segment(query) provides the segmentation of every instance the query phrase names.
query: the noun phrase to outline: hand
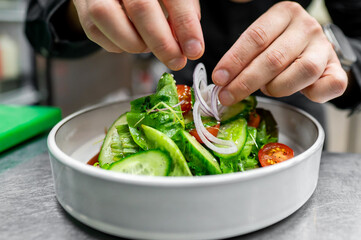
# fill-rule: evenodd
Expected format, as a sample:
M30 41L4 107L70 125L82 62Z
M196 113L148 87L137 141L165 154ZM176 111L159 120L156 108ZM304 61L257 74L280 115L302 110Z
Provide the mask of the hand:
M284 97L300 91L308 98L313 101L322 103L339 96L344 92L347 86L347 77L345 72L342 68L335 52L325 36L319 23L306 12L299 4L292 2L282 2L275 5L251 25L240 37L232 47L219 62L213 71L212 78L215 84L225 86L219 95L221 103L225 105L230 105L239 101L259 89L266 95L276 97Z
M131 53L153 52L155 56L172 70L179 70L185 66L187 59L197 59L202 56L204 49L204 42L200 22L200 8L198 0L164 0L162 1L152 0L73 0L78 13L79 19L87 37L108 51L118 53L125 51ZM168 19L165 14L169 15Z

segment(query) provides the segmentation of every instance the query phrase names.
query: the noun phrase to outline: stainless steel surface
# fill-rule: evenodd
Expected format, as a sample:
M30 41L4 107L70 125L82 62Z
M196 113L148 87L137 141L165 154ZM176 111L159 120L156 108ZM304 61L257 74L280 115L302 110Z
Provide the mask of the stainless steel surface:
M69 216L60 206L55 197L54 187L46 145L46 135L43 135L0 155L0 239L19 240L47 239L52 240L65 239L90 240L101 239L105 240L120 239L100 232L88 227ZM349 239L359 239L361 235L361 170L361 154L342 154L325 152L322 156L318 186L314 194L306 204L288 218L265 229L247 235L236 237L231 239L261 239L293 240L314 239L328 240Z

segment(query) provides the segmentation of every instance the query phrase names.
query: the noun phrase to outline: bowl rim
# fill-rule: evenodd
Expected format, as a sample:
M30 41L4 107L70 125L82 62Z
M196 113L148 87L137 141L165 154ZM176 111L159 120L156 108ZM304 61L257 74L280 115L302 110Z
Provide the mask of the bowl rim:
M175 177L143 176L127 174L109 171L91 166L77 160L64 153L56 144L56 136L59 130L70 120L85 113L99 109L107 106L129 102L129 100L120 101L109 103L103 103L94 105L83 109L73 113L68 116L55 125L50 132L47 139L47 145L49 153L56 160L66 166L80 173L108 181L147 186L168 187L203 186L208 186L222 184L237 181L247 181L283 171L297 165L312 155L323 146L325 135L324 131L320 123L312 116L303 110L285 103L271 99L262 97L257 97L258 101L263 103L276 105L296 112L308 118L315 126L318 132L318 135L315 142L308 149L291 159L271 166L249 170L244 172L231 173L227 174L211 175L191 177Z

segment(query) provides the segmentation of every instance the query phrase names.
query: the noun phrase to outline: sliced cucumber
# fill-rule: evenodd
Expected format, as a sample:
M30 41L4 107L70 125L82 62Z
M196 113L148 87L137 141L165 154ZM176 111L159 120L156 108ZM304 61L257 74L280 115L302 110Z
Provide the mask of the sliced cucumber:
M247 140L242 150L237 159L238 159L238 170L242 172L248 170L256 168L258 168L258 158L255 157L258 155L258 146L256 142L257 134L257 129L253 127L248 127L248 135Z
M151 149L159 149L169 154L172 160L172 162L169 176L193 176L182 153L178 147L173 140L163 133L151 127L144 125L142 125L143 130L148 144Z
M109 166L108 170L125 173L136 175L159 176L168 176L171 163L171 160L168 154L159 150L148 150L142 152L131 155L125 158L121 161L115 162Z
M234 142L236 145L238 150L236 153L230 154L220 154L216 152L215 151L215 155L224 158L230 158L234 156L237 156L242 150L247 138L247 121L243 118L239 118L239 119L223 125L221 125L218 135L218 138L226 140L230 140Z
M185 157L188 163L189 168L194 175L202 175L221 174L222 172L219 165L217 161L210 152L206 149L192 136L185 130L180 131L181 140L178 145L181 151Z
M253 127L248 127L248 134L247 139L243 148L240 154L241 159L246 159L251 153L253 148L257 143L256 144L257 134L257 129ZM257 145L256 147L258 147Z
M139 147L135 143L129 132L129 129L127 123L126 114L122 114L112 125L109 129L102 145L98 160L101 168L107 169L111 163L118 161L131 154L133 154L139 151Z
M254 96L250 96L245 99L233 105L226 108L226 109L222 115L221 120L222 124L225 124L230 122L239 118L244 118L248 119L249 113L255 108L257 104L256 97Z
M229 173L238 171L238 161L237 157L242 150L245 144L248 135L247 130L247 122L244 118L240 118L236 120L221 126L218 135L218 137L225 140L229 140L233 141L236 145L238 150L236 153L230 154L222 154L215 152L213 153L220 158L220 167L223 173Z

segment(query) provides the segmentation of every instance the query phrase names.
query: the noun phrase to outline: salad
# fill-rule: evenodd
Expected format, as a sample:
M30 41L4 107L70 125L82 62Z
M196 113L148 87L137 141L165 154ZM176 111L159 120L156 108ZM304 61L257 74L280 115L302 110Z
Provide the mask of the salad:
M251 96L229 107L222 106L218 99L218 94L221 88L212 84L207 86L207 78L205 69L203 64L198 64L194 72L193 79L193 87L182 85L176 85L173 76L165 72L160 79L154 94L136 99L130 102L131 110L123 114L112 124L105 137L96 163L99 167L107 170L139 175L162 176L197 176L239 172L275 164L292 158L294 154L292 149L285 145L278 142L278 131L277 124L272 115L268 110L257 108L257 102L255 97Z

